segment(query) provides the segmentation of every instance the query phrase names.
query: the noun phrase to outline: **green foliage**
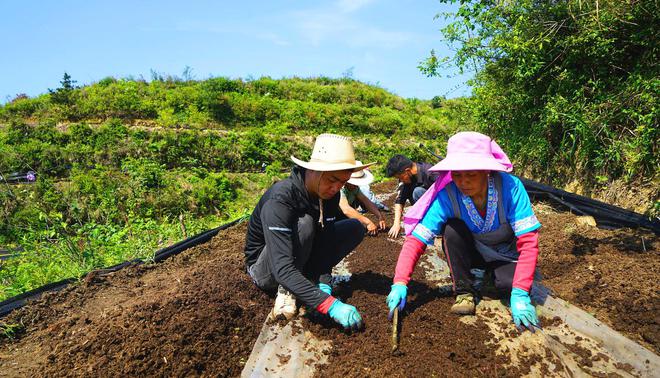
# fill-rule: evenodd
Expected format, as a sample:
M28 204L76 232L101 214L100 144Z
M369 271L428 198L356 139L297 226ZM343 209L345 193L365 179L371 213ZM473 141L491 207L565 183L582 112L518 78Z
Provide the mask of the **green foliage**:
M0 186L0 246L17 251L13 257L0 263L0 300L57 280L80 276L89 271L136 258L150 260L156 250L184 238L182 221L189 236L232 219L248 215L262 192L275 181L287 176L291 166L290 156L307 157L311 152L313 137L324 132L335 132L353 136L359 160L380 162L373 170L379 179L383 177L384 164L394 153L404 153L416 160L434 161L419 143L440 152L452 130L472 128L468 103L463 100L443 100L440 108L425 100L404 100L381 89L346 78L232 80L224 77L195 82L189 72L183 79L155 73L152 82L107 77L89 86L75 87L69 77L60 90L67 93L67 101L53 100L53 93L31 98L21 97L0 107L0 174L30 170L37 172L38 182L30 185Z
M444 102L446 101L446 98L443 96L434 96L431 101L431 106L434 110L435 109L442 107Z
M498 139L514 158L540 177L554 177L556 182L574 177L588 181L598 181L597 177L620 178L657 177L659 164L658 97L660 85L658 60L659 22L656 2L649 0L631 2L619 1L536 1L530 0L506 2L491 0L458 1L442 0L446 3L458 3L458 12L446 15L454 20L442 30L444 36L457 50L451 61L462 70L476 72L471 105L481 130ZM433 54L421 66L424 73L438 76L445 67Z

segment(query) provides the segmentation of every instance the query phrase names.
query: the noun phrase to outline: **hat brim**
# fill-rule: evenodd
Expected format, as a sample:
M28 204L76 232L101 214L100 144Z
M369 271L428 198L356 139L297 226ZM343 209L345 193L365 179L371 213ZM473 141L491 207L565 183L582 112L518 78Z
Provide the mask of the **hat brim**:
M347 182L347 183L358 186L367 185L373 182L374 181L374 177L372 173L367 170L364 170L365 175L363 177L357 178L350 178Z
M370 166L376 163L375 162L371 163L358 165L354 164L346 163L334 163L312 162L306 162L296 158L294 156L290 156L291 160L297 165L310 170L326 172L329 171L340 171L347 170L356 171Z
M429 169L429 171L463 171L478 170L499 171L506 172L510 170L507 167L500 163L494 158L490 158L480 155L461 153L454 153L441 161Z

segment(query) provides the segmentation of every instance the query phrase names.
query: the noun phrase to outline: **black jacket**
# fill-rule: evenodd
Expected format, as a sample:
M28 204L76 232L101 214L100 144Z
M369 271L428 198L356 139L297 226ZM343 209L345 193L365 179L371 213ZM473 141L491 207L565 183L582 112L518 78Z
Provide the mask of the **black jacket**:
M268 244L271 268L276 281L287 289L306 305L315 308L329 296L322 291L299 271L294 265L292 233L281 230L294 230L299 218L307 214L311 215L314 220L318 220L320 214L318 200L310 198L304 184L305 169L296 166L288 178L275 184L261 197L250 218L246 239L245 252L245 262L248 267L255 263L264 246ZM326 226L335 221L340 213L339 203L340 195L338 192L332 199L323 201L324 222ZM320 231L320 226L317 222L317 236Z

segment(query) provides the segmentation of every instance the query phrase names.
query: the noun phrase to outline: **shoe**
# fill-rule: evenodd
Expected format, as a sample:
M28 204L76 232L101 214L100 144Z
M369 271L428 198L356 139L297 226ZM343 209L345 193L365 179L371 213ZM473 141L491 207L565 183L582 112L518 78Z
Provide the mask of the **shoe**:
M475 304L474 295L467 293L469 294L461 294L456 297L456 301L454 305L452 305L450 312L455 314L464 315L475 315Z
M296 300L294 296L288 291L281 286L279 286L275 303L270 315L272 319L276 319L282 315L286 320L290 320L297 315L297 311Z

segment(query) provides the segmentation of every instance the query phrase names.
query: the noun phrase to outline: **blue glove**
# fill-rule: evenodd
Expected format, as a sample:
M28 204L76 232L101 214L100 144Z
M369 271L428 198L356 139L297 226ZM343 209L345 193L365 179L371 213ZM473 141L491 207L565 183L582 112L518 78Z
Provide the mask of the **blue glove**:
M391 291L386 299L389 310L388 320L389 318L391 320L394 310L398 305L399 311L402 311L406 303L407 291L407 286L403 284L393 284L391 287Z
M332 289L330 285L322 283L319 283L318 286L320 290L329 295L332 295Z
M334 321L342 325L344 329L358 330L363 327L363 322L361 317L358 311L354 306L342 303L341 301L337 299L333 303L329 309L328 314Z
M510 304L513 320L517 329L522 332L525 329L520 324L534 333L534 327L540 328L539 323L534 306L532 306L528 292L518 288L513 288L511 294L511 300Z

